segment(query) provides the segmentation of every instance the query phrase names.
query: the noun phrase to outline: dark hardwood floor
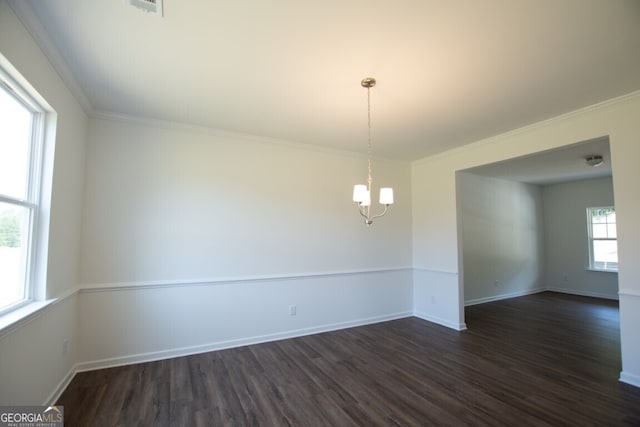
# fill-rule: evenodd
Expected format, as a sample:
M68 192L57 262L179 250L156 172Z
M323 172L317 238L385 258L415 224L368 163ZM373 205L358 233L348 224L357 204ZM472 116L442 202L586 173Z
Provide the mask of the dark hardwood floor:
M57 403L65 407L66 425L96 426L231 425L235 426L290 425L302 426L451 425L607 426L640 425L640 389L619 382L620 364L619 322L617 302L547 292L466 308L467 331L458 332L415 318L409 318L315 335L167 360L77 374Z

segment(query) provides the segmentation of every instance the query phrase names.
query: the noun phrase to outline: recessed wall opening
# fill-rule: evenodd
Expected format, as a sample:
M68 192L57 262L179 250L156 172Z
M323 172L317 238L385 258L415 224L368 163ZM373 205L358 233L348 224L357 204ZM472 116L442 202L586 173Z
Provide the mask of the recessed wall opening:
M464 307L546 291L551 291L614 301L618 299L618 275L612 271L594 271L590 266L590 240L587 211L593 207L614 207L613 172L608 137L604 136L527 156L458 171L456 177L457 189L461 303ZM596 166L587 163L594 156L602 156L602 163ZM465 321L470 330L474 325Z

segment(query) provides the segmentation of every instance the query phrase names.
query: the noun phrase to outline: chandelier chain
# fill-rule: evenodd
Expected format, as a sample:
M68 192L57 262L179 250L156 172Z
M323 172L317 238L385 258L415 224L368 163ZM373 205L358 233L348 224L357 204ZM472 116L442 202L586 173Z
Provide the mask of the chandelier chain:
M368 178L369 190L371 190L372 178L372 173L371 160L372 153L371 130L371 119L370 96L370 87L367 87L367 115L368 137Z

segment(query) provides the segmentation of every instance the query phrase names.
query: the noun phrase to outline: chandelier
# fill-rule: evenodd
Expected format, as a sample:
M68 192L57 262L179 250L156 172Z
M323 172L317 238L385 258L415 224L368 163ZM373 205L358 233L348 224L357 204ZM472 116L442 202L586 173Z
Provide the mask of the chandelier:
M357 203L360 215L362 216L367 227L372 224L374 219L385 215L389 206L394 203L393 194L393 189L388 187L380 189L379 198L379 204L384 205L384 210L378 214L373 214L371 204L372 178L371 155L371 119L370 96L370 90L376 83L375 78L367 77L361 81L361 86L367 89L367 113L368 135L368 174L367 185L361 184L354 185L353 197L353 201Z

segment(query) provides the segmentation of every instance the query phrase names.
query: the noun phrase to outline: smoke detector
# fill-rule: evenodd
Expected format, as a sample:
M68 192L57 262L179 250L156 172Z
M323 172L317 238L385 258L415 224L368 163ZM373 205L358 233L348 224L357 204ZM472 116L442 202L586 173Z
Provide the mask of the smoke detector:
M601 155L590 155L586 157L585 158L586 164L592 167L595 167L599 166L603 164L603 156Z
M163 17L163 0L128 0L128 3L133 6L140 9L146 13L150 13L157 14Z

